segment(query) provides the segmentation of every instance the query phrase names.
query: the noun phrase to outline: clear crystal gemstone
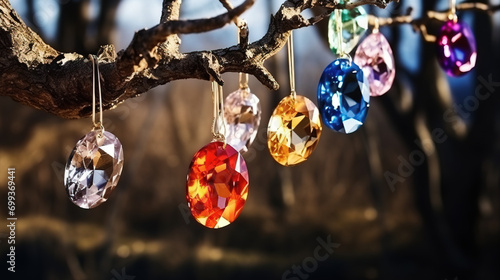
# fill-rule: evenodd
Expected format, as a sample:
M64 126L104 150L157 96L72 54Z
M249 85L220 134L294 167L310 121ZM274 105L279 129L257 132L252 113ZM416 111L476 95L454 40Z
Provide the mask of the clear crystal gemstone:
M224 115L226 120L226 142L229 144L241 153L246 152L256 136L260 122L261 116L261 109L260 102L257 96L251 93L248 88L244 89L240 89L228 95L225 101Z
M370 87L370 96L380 96L386 93L392 86L395 76L395 66L393 52L387 40L383 34L379 32L371 34L364 39L356 51L354 61L359 67L361 67L368 80Z
M116 136L107 131L93 130L78 141L75 147L70 155L65 168L64 180L67 193L71 201L79 207L87 209L96 207L107 200L112 190L116 187L122 171L123 165L123 151L121 143Z

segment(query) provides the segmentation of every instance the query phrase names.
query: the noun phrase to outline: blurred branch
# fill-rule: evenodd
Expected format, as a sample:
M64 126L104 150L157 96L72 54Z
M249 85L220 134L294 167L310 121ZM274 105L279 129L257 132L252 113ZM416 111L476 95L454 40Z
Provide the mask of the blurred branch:
M233 5L228 1L230 0L220 0L221 4L229 11L233 9ZM243 21L238 17L234 17L236 18L233 20L237 27L239 27L243 25Z
M180 41L176 35L205 32L220 28L233 21L252 6L255 0L247 0L232 10L228 1L222 1L229 10L225 13L209 19L185 20L178 19L181 0L164 0L161 23L149 29L138 31L127 48L117 53L112 45L102 46L99 53L103 83L103 108L109 109L126 100L143 93L154 87L176 80L192 78L207 80L213 78L222 85L221 74L225 72L242 72L252 74L263 84L275 91L279 86L273 76L264 66L264 62L279 51L286 43L291 30L312 25L328 15L333 9L340 8L349 9L359 5L370 4L383 7L394 0L354 0L342 5L334 0L286 0L277 12L272 16L268 31L261 39L250 44L237 45L222 49L182 53L179 50ZM85 54L59 52L48 45L35 33L25 25L7 0L0 0L0 79L1 93L29 106L49 112L64 118L76 118L91 115L92 67ZM319 16L307 19L300 14L305 10L319 7L326 8L327 12Z
M180 15L180 8L182 1L183 0L164 0L163 2L163 6L161 19L160 21L161 23L166 22L170 20L178 20Z

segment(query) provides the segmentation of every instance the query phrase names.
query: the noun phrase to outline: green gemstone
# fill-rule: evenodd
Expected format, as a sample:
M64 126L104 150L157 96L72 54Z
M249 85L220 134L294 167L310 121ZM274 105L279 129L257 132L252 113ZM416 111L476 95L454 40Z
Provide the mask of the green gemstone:
M368 16L364 8L359 6L349 10L342 10L341 13L342 27L343 51L347 53L351 52L357 44L362 36L368 29ZM338 38L335 13L332 13L329 19L328 34L329 43L331 51L335 54L339 54L339 42Z

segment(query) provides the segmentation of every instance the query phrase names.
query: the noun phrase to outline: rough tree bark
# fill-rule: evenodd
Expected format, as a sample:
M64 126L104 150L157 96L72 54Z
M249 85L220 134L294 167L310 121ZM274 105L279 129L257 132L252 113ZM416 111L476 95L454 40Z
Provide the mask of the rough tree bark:
M365 4L372 4L383 8L394 0L354 0L341 5L338 0L286 0L272 18L268 31L261 39L249 44L244 43L223 49L209 50L186 53L179 52L180 41L177 34L200 33L220 28L234 20L252 6L255 0L246 0L239 6L213 18L193 20L179 20L179 12L182 0L164 0L162 17L159 24L151 28L138 31L127 48L117 53L113 45L103 45L98 53L101 67L101 78L103 82L103 108L109 109L129 98L142 94L152 88L175 80L192 78L207 80L212 78L222 85L221 72L244 72L253 75L263 84L272 89L277 89L279 85L268 70L264 67L264 62L284 46L291 30L312 25L326 17L336 8L351 8ZM91 111L92 66L85 54L59 52L46 43L23 22L7 0L0 0L0 79L1 95L9 96L16 101L51 113L63 118L76 118L88 116ZM325 12L309 19L303 17L300 12L311 8L323 8Z

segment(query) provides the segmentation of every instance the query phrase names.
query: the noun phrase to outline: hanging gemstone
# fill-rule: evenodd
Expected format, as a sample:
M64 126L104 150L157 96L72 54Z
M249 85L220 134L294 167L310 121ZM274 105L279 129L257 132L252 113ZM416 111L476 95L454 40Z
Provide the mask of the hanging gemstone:
M268 146L271 156L279 163L285 166L296 165L306 160L314 150L320 139L322 128L318 109L312 101L303 96L297 95L296 97L290 96L283 98L275 109L269 121L267 137L268 137Z
M341 11L342 31L343 51L347 53L351 52L357 44L362 36L368 28L368 16L364 8L359 6L350 10L344 9ZM330 16L328 26L328 35L329 43L331 51L335 54L339 54L339 37L337 33L337 27L335 13L332 13Z
M443 25L437 38L437 57L440 64L444 71L450 76L459 76L463 75L471 70L475 67L477 56L476 43L474 35L469 26L464 22L457 22L450 20Z
M395 76L395 64L392 50L387 40L383 34L379 32L375 32L365 38L358 47L355 54L354 61L362 70L366 76L370 87L370 96L380 96L386 93L392 86Z
M370 97L369 86L363 74L363 72L355 63L351 63L348 59L341 58L334 61L325 68L319 82L317 93L319 109L324 123L330 128L338 132L342 132L347 134L356 131L365 121L368 110Z
M186 188L187 192L187 202L193 216L199 223L209 228L220 228L228 225L234 221L240 214L246 201L248 193L249 179L246 163L241 155L232 147L222 142L212 142L205 146L196 153L193 158L190 165Z
M106 201L118 182L123 168L123 151L121 143L116 136L109 132L100 130L93 130L79 140L70 155L65 168L64 180L67 193L71 201L78 206L85 209L93 208Z
M261 109L260 102L257 96L250 92L248 88L241 88L236 91L228 95L225 101L224 107L224 115L226 119L226 142L229 144L241 153L248 151L248 148L255 139L260 122L261 116Z

